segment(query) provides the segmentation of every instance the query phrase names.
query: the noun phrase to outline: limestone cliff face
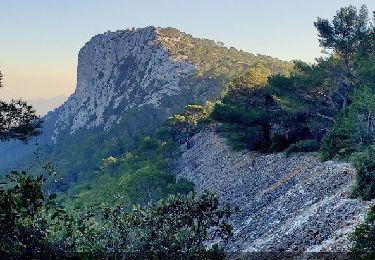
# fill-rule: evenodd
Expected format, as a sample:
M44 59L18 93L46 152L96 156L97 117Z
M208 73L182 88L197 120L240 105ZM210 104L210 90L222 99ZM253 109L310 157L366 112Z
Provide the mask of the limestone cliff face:
M200 103L217 98L228 80L234 75L241 73L250 66L261 64L276 73L284 73L290 70L292 64L266 56L255 55L216 44L213 40L199 39L173 28L146 27L113 32L107 32L93 37L80 51L78 57L77 80L76 90L65 103L44 117L43 133L38 139L47 157L54 156L55 151L59 154L58 158L69 158L70 149L80 149L80 144L94 141L96 151L100 151L104 142L120 138L123 145L122 150L127 150L142 134L150 134L170 116L184 111L186 104ZM9 158L0 158L0 172L5 169L12 169L23 161L27 164L32 159L31 147L26 148L12 143L8 146L0 146L0 152L16 151L9 154ZM91 161L90 153L83 158ZM79 169L86 169L87 165L80 165ZM76 145L71 148L60 144ZM92 165L99 163L97 157ZM75 168L72 172L78 172Z
M277 154L265 155L247 151L237 152L233 151L226 145L224 140L212 132L198 133L194 138L194 145L190 150L185 149L178 166L178 176L187 178L195 182L198 193L208 189L219 194L222 200L241 207L241 212L232 219L235 229L234 239L230 243L230 249L236 251L254 252L297 251L329 251L342 252L348 251L349 243L347 235L352 231L355 225L362 221L370 203L348 198L348 190L354 179L354 171L350 164L331 162L320 162L316 156L309 154L301 154L288 157L281 153Z
M195 65L186 61L171 58L165 47L157 42L158 34L158 29L154 27L148 27L143 29L109 32L95 36L80 50L78 59L77 80L77 86L74 93L58 111L53 138L55 141L60 132L66 130L71 134L82 128L88 129L98 127L107 130L115 123L122 119L124 112L148 105L156 109L168 109L170 107L161 105L162 100L168 96L175 96L192 86L185 85L181 81L194 74L196 69Z
M55 143L60 135L74 134L81 129L89 129L108 130L121 122L126 129L132 125L136 128L142 129L145 124L151 125L162 122L173 114L181 112L185 106L190 103L201 102L218 97L226 82L234 75L240 73L250 66L260 64L270 68L273 73L284 73L290 70L292 64L265 56L252 54L221 46L210 40L195 38L174 28L165 28L148 27L106 33L95 36L80 50L78 58L77 79L76 90L62 106L55 111L53 118L56 119L52 139ZM134 114L142 119L145 114L148 122L140 124L130 119Z

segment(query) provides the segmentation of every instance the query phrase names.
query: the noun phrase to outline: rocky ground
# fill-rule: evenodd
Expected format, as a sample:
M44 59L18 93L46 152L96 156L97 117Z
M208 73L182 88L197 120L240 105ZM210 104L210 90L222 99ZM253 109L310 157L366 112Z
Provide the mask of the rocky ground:
M244 151L233 151L225 144L225 140L211 131L199 133L193 137L194 146L188 150L182 146L184 152L177 166L178 177L185 177L196 183L196 189L199 193L206 189L217 192L223 201L240 206L241 212L233 218L235 234L229 246L231 251L252 252L297 251L320 252L330 251L339 252L348 251L350 243L347 237L355 225L362 221L371 203L349 199L348 191L353 181L355 172L349 163L327 162L320 162L315 154L298 154L287 156L282 153L267 155Z

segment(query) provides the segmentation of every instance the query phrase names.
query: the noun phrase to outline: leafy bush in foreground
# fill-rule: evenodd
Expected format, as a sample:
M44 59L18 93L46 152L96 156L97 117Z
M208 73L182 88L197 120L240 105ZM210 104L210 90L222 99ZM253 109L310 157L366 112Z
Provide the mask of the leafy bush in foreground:
M202 258L220 258L224 256L222 251L228 240L232 235L232 228L228 221L234 211L227 205L220 206L218 196L205 191L200 197L196 197L193 192L188 195L172 195L154 205L150 204L144 207L135 206L129 211L119 203L105 207L100 206L75 211L68 211L55 203L56 195L45 196L42 190L45 179L41 177L33 177L24 172L20 173L13 172L11 176L0 190L0 230L0 250L17 257L40 257L47 253L51 255L73 257L82 254L88 254L92 256L101 256L112 253L123 253L138 257L141 256L155 258L163 257L190 256ZM214 241L215 245L209 246Z
M353 256L358 259L375 259L375 242L374 244L375 236L375 207L373 206L370 210L364 222L356 227L354 231L350 237L353 243L352 250Z
M355 183L352 190L352 196L356 198L360 198L366 200L370 200L375 198L375 147L371 146L362 152L355 153L352 157L351 161L353 165L357 171Z

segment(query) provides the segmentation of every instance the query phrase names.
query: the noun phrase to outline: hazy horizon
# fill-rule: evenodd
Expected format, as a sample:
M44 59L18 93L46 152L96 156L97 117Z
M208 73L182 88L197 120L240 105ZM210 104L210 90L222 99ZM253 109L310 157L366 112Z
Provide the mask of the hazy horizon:
M80 48L95 35L109 30L113 31L136 27L154 26L173 27L197 37L210 39L224 42L226 46L244 50L251 53L267 55L284 60L298 59L310 62L321 55L321 49L318 44L318 38L313 23L317 17L331 18L339 7L351 4L358 7L362 4L366 4L370 12L375 10L375 2L365 1L312 1L308 3L295 0L279 1L271 0L260 3L253 1L236 1L236 4L211 0L203 2L197 1L180 4L176 1L140 1L136 3L129 1L76 1L52 2L43 0L36 2L21 1L2 3L4 11L0 19L3 26L2 39L0 43L0 69L3 73L5 88L1 90L1 97L5 99L21 97L27 99L49 98L61 95L68 96L75 90L76 80L77 55Z

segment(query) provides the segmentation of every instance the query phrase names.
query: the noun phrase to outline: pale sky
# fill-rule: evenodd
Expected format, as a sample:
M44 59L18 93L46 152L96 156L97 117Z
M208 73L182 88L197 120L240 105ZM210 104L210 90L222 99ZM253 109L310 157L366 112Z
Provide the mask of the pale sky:
M363 4L367 5L370 11L375 10L375 1L317 0L265 0L261 1L249 0L192 0L188 1L172 0L121 0L32 0L0 0L0 23L1 27L0 46L0 69L4 75L5 88L0 91L0 98L22 97L26 99L45 98L70 94L74 91L76 80L77 55L80 48L95 35L109 30L113 31L133 27L143 27L151 25L165 27L174 27L197 37L206 38L224 42L226 46L232 46L255 54L260 53L286 60L299 59L310 62L321 55L316 32L313 23L317 17L332 18L338 8L352 4L358 7Z

